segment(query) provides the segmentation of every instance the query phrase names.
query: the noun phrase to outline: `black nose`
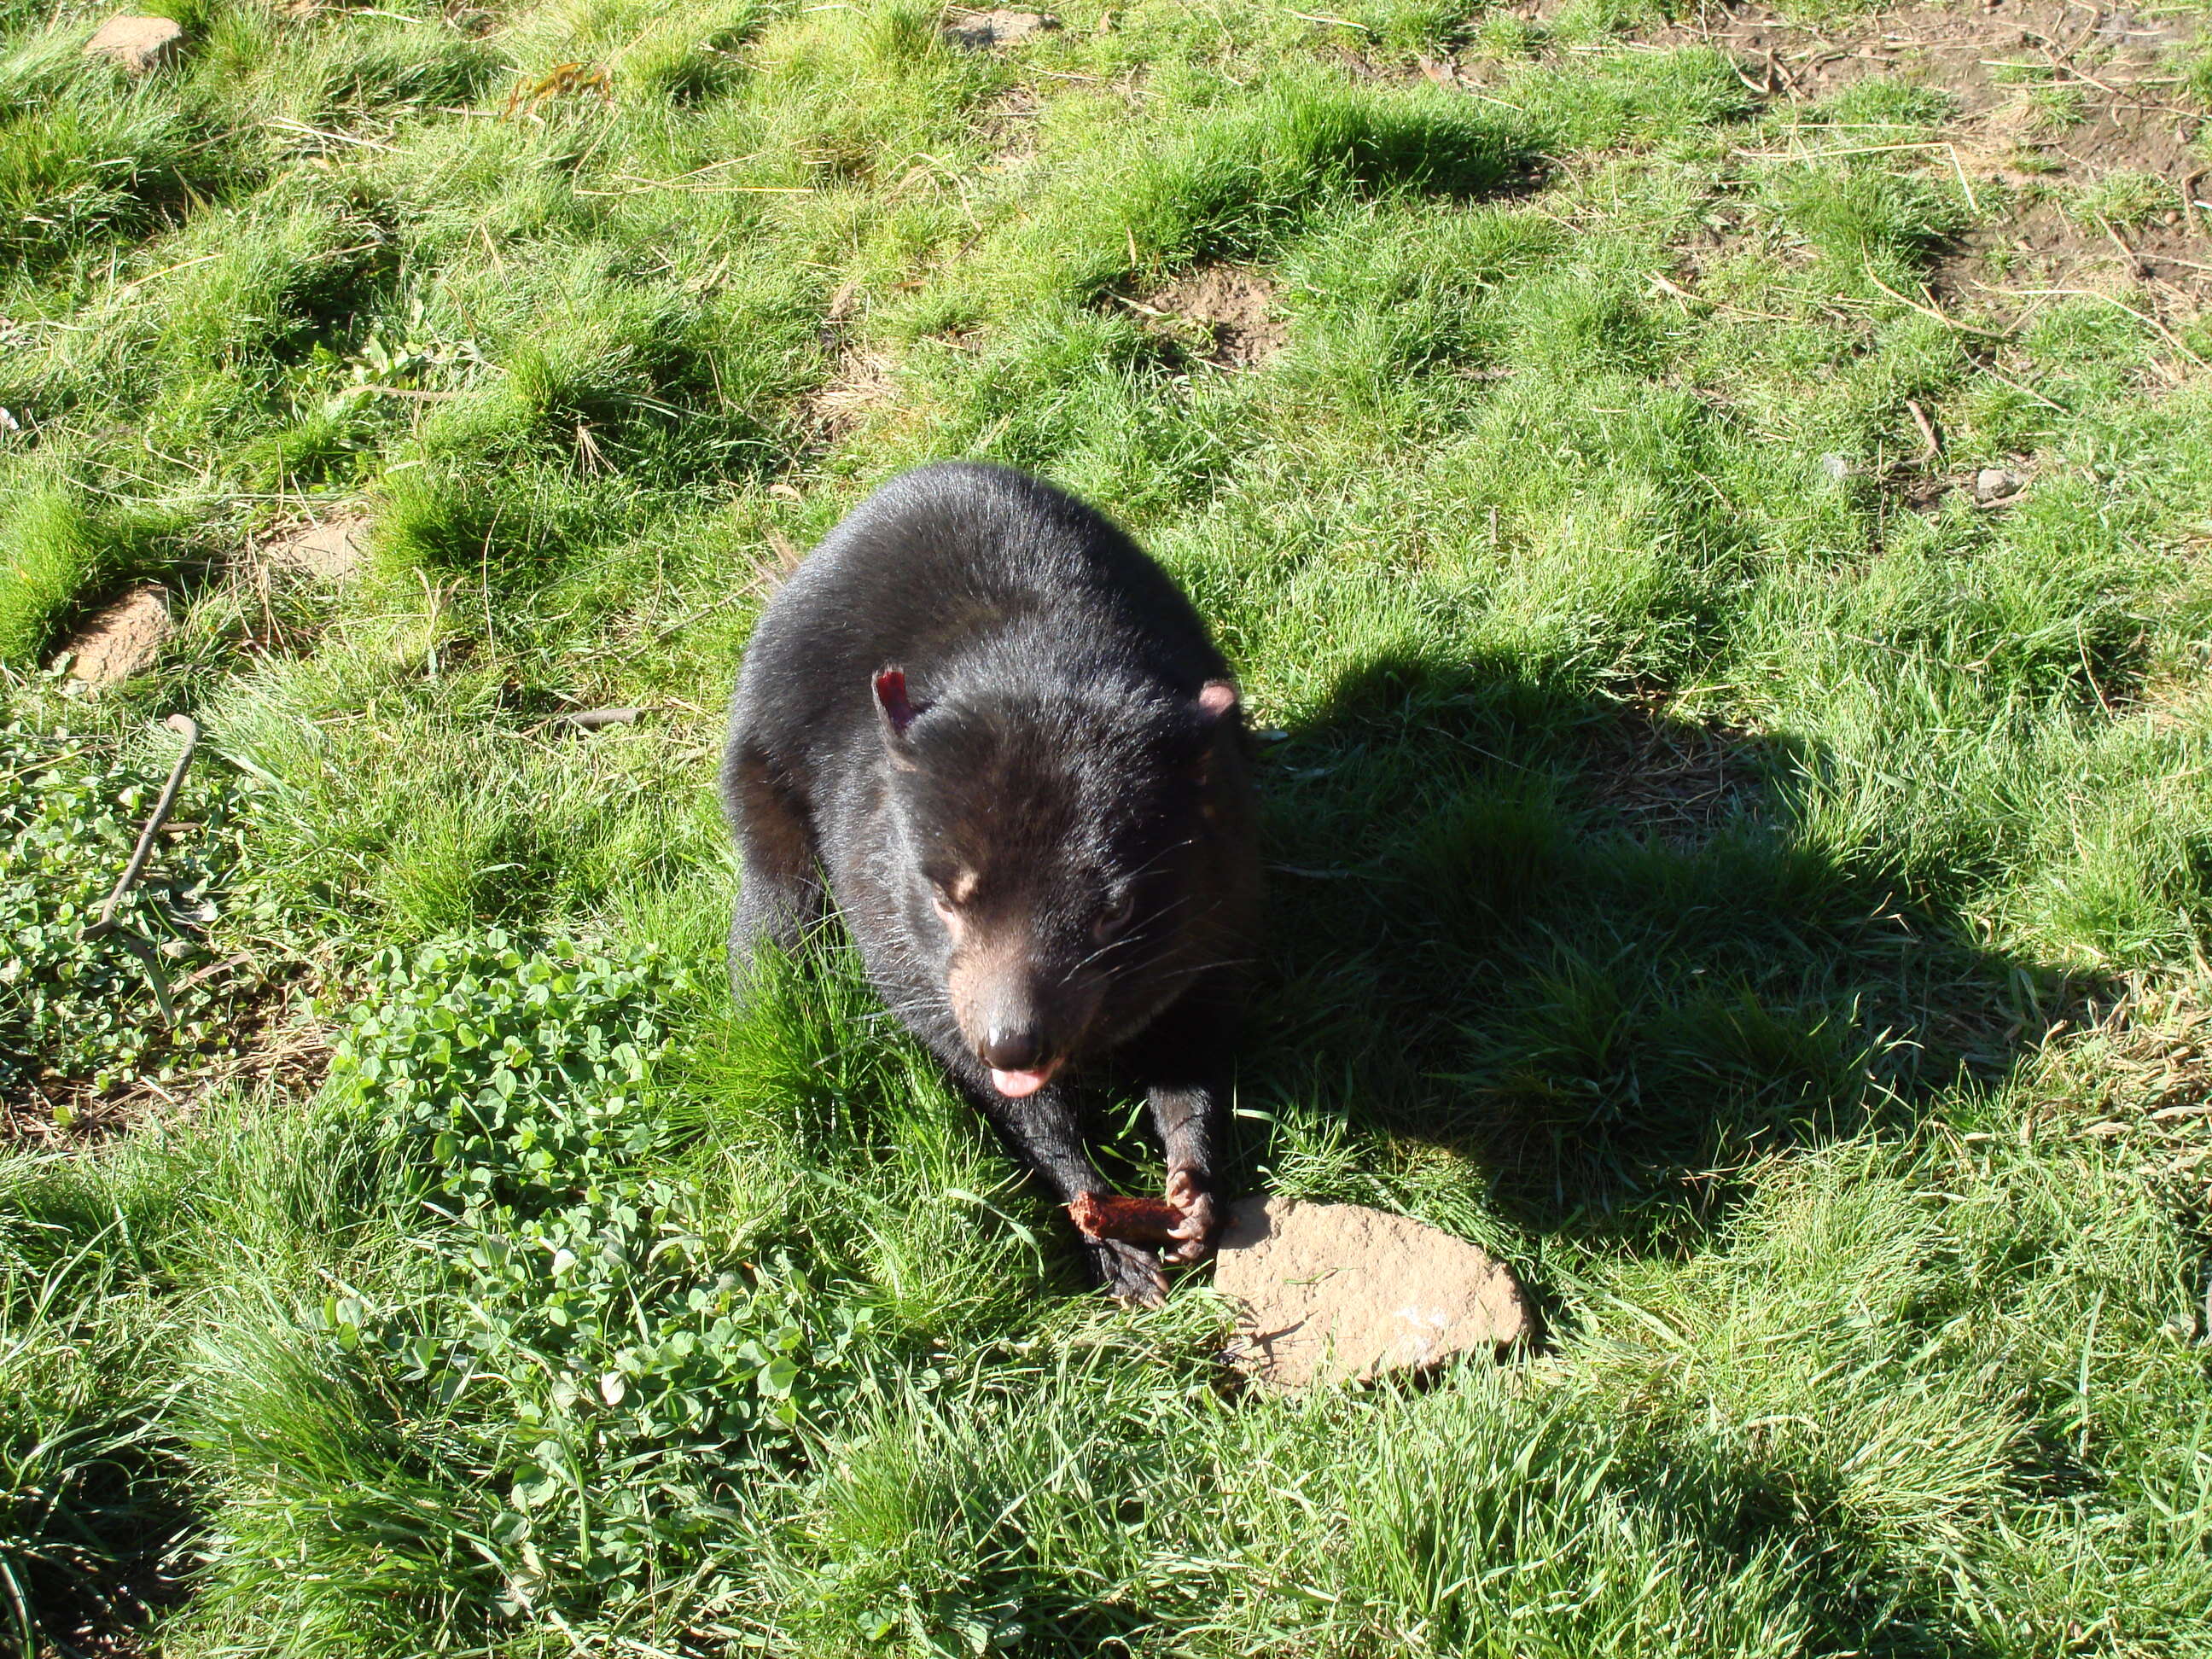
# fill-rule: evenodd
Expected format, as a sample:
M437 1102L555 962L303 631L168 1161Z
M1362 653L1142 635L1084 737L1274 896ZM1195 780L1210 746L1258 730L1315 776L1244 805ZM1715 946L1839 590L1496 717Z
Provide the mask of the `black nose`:
M1024 1071L1036 1068L1044 1058L1043 1044L1036 1033L1027 1030L1012 1030L993 1027L978 1051L985 1064L996 1070Z

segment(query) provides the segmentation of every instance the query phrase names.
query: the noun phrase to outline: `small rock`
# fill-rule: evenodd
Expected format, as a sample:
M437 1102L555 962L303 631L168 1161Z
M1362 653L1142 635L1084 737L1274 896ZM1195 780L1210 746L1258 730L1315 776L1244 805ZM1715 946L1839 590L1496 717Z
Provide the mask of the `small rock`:
M106 59L135 76L149 73L173 56L182 40L184 30L175 21L165 17L118 15L106 21L82 49L85 58Z
M71 655L69 675L71 680L95 688L115 684L152 665L171 631L167 591L156 584L138 588L94 616L67 647Z
M590 732L611 726L635 725L643 710L635 707L618 707L574 711L554 717L546 725L556 731Z
M2018 493L2023 486L2023 481L2016 475L2002 468L1989 467L1979 470L1975 476L1973 489L1976 500L1985 504L2004 500Z
M366 560L369 550L370 521L365 514L348 514L304 526L262 544L262 550L271 561L328 581L342 580L356 573Z
M1523 1296L1509 1271L1470 1243L1424 1224L1363 1206L1305 1203L1278 1196L1253 1195L1233 1205L1219 1250L1215 1287L1243 1305L1231 1361L1263 1383L1288 1389L1316 1381L1366 1380L1390 1370L1425 1368L1458 1352L1490 1352L1530 1333L1531 1321Z
M1052 15L1031 12L997 9L986 13L968 15L963 21L945 26L945 35L954 44L975 51L1018 43L1038 33L1061 28L1060 21Z

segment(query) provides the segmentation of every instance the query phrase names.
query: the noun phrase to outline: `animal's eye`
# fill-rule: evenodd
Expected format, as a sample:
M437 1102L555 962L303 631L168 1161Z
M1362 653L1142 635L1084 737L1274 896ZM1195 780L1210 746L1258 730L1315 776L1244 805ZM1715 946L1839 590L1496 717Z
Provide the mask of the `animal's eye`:
M1102 940L1112 938L1127 926L1133 915L1135 907L1135 893L1133 889L1124 889L1121 892L1109 899L1094 924L1094 935Z
M950 926L956 922L957 915L955 906L942 890L933 885L931 889L931 900L933 906L939 918Z

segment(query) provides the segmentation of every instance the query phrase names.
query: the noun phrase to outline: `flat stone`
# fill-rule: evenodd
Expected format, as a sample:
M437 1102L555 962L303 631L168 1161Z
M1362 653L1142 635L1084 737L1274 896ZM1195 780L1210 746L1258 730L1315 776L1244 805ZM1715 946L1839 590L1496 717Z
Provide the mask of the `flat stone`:
M1060 29L1060 21L1050 15L1014 10L996 9L985 13L970 14L945 27L945 37L955 44L975 51L1016 44L1042 33Z
M261 550L272 562L306 572L325 580L337 581L355 574L368 555L371 523L366 514L347 514L302 526L261 544Z
M1977 501L1989 503L2006 499L2018 493L2023 487L2023 482L2018 476L2005 469L1995 467L1979 469L1975 477L1973 489Z
M136 76L149 73L173 55L180 45L184 32L179 23L164 17L118 15L106 20L82 49L85 58L106 59Z
M70 655L69 678L94 688L118 684L153 665L172 630L167 590L156 584L139 587L95 615L66 647Z
M1219 1246L1215 1287L1241 1304L1238 1333L1228 1352L1231 1362L1263 1384L1290 1389L1318 1381L1364 1381L1391 1370L1425 1369L1460 1353L1489 1353L1529 1334L1533 1326L1524 1296L1510 1272L1478 1247L1433 1226L1364 1206L1309 1203L1261 1194L1234 1204Z

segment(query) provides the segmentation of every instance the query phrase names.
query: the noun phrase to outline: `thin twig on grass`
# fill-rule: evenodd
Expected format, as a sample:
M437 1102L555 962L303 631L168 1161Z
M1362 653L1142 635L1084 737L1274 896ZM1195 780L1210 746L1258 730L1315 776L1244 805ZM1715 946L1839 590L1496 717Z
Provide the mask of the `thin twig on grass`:
M391 144L319 128L287 118L276 118L263 122L263 125L271 130L337 143L392 153L395 149Z
M185 737L185 747L174 764L137 841L127 866L104 903L95 921L84 931L87 938L97 938L116 927L115 911L142 876L157 833L173 809L186 769L197 749L200 736L199 727L190 717L180 714L170 716L164 725Z
M1929 419L1917 399L1906 399L1905 407L1911 416L1925 445L1929 459L1940 459L1942 446Z
M1962 322L1948 315L1931 303L1912 299L1892 288L1875 275L1869 261L1866 268L1866 275L1874 286L1895 301L1958 331L1997 340L2010 339L2010 330L1996 331Z
M1779 314L1751 310L1690 291L1659 273L1649 273L1649 280L1657 289L1684 301L1709 307L1741 317L1786 323L1799 320Z
M180 714L170 716L164 725L184 736L185 744L140 834L130 860L94 921L84 928L80 937L88 943L112 933L143 963L164 1021L173 1024L175 1017L166 979L151 942L117 920L117 909L142 877L158 833L172 811L184 778L200 740L200 728L190 717Z

